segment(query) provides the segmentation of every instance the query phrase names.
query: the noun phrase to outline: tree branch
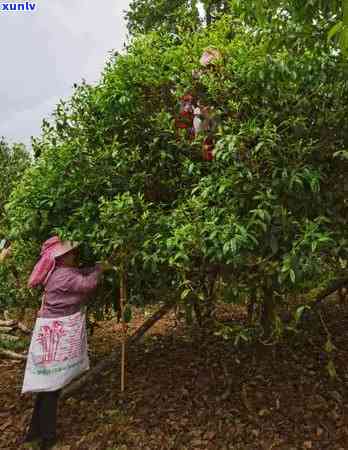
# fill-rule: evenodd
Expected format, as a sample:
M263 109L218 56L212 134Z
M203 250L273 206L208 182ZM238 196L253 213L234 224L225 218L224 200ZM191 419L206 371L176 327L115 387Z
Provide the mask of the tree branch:
M335 292L340 289L346 287L348 287L348 278L347 277L334 280L330 283L328 287L324 289L321 293L318 294L315 300L312 308L315 309L321 306L321 304L327 297Z
M2 355L8 358L20 360L25 360L27 359L27 355L20 354L12 351L3 349L4 348L0 348L0 355Z
M70 397L73 393L82 387L89 381L91 380L101 373L111 365L112 365L115 360L120 357L120 349L116 348L111 354L101 361L92 369L80 378L72 383L64 389L63 388L62 397L65 398ZM147 320L144 323L141 327L137 329L135 333L128 339L127 345L134 344L139 341L150 328L151 328L161 319L174 307L175 303L173 302L169 302L164 305L157 311Z

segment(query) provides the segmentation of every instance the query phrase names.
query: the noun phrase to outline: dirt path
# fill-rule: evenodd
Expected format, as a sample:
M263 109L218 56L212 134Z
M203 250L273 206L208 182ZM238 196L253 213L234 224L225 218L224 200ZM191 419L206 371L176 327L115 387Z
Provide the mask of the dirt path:
M296 450L300 449L331 450L348 450L348 400L347 389L348 373L346 369L348 352L348 310L332 304L326 312L326 319L336 347L335 360L339 381L330 382L325 369L325 354L321 351L326 336L320 324L312 322L309 335L278 346L236 350L231 343L221 341L218 337L205 337L188 333L183 327L176 328L173 317L161 321L143 343L132 350L128 368L128 388L124 399L119 394L119 362L76 396L61 403L59 415L59 434L61 439L57 449L142 450L192 450ZM32 400L30 396L20 397L23 363L0 360L0 449L19 449L18 438L22 434L31 412ZM119 330L117 324L109 323L96 331L91 341L92 360L99 359L115 345L119 345ZM133 326L138 326L144 318L138 317Z

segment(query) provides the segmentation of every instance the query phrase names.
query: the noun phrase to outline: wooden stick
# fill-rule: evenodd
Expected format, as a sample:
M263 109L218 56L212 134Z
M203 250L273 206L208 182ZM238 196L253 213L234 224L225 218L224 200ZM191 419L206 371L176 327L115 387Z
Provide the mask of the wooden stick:
M22 322L18 322L17 326L19 330L26 334L31 334L31 330L23 323Z
M21 338L20 337L7 334L0 334L0 340L10 341L15 342L13 341L17 341Z
M4 317L6 321L7 321L11 320L10 315L8 310L5 310L3 314L4 314Z
M7 326L0 326L0 332L5 333L6 333L10 332L14 330L14 327L10 326L11 327Z
M121 365L121 392L124 393L125 389L125 364L126 354L125 341L123 338L122 345L122 353L121 358L122 362Z
M121 318L122 328L123 330L124 322L124 301L125 303L124 294L124 288L125 290L124 281L124 271L123 264L121 268L120 289L120 300ZM121 392L123 393L125 388L124 383L125 361L125 343L124 339L122 339L121 350Z
M0 320L0 327L14 327L17 323L17 321L15 320Z
M0 348L0 355L2 355L9 358L14 359L21 360L25 360L27 359L27 355L20 354L9 350L7 350Z
M125 383L126 361L126 352L127 330L127 325L124 317L125 307L127 303L127 274L123 265L122 265L121 269L120 292L120 297L121 319L123 335L121 347L122 347L121 352L121 393L124 393L125 389Z

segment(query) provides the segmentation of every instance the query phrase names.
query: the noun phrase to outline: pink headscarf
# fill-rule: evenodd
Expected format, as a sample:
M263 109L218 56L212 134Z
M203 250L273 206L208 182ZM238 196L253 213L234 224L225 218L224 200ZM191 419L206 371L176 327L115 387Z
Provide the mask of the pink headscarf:
M60 241L59 236L54 236L43 243L41 250L40 258L33 270L28 281L28 287L31 288L46 284L56 265L56 258L63 255L77 247L78 243L73 243L66 241Z

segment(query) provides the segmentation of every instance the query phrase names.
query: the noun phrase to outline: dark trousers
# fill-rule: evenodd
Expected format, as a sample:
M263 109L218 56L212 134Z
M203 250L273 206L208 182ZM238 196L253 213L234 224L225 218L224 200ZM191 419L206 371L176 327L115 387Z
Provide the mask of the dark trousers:
M32 438L41 438L45 440L52 440L56 439L57 410L58 404L58 399L60 394L60 390L56 391L38 393L36 398L31 421L28 432L28 436Z

